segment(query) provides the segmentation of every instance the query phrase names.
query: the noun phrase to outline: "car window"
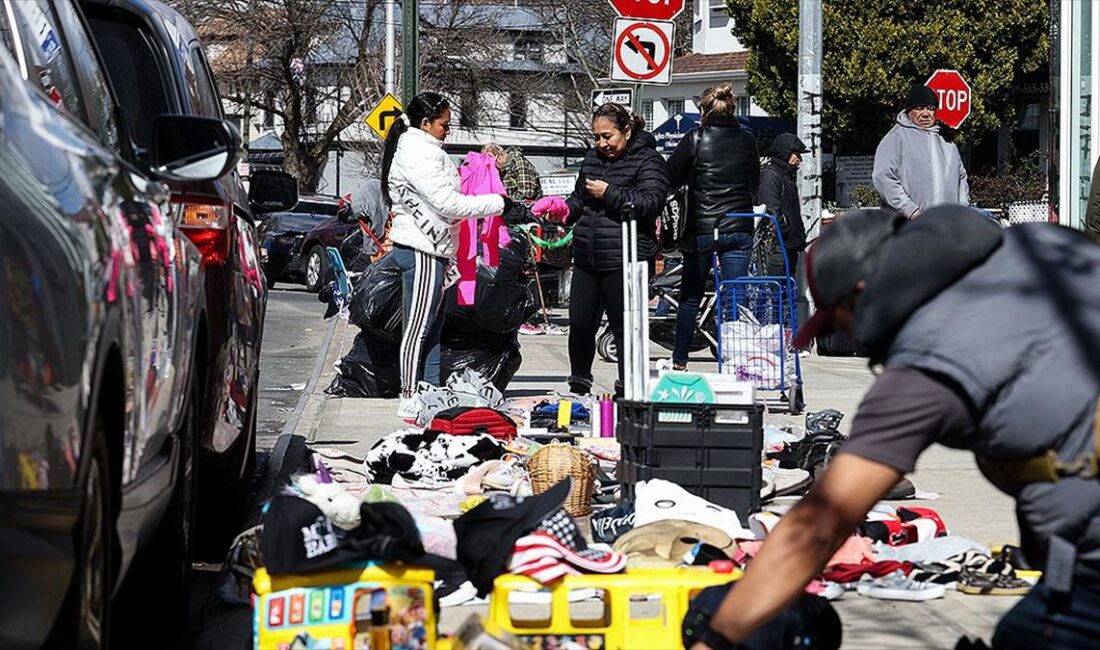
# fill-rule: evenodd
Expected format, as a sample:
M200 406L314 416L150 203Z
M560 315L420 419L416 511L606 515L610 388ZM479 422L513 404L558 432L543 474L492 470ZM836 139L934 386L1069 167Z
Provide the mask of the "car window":
M9 0L15 24L13 28L18 30L28 68L27 73L31 81L36 83L54 104L83 121L84 117L76 74L69 54L64 45L62 32L59 27L57 18L50 4L36 0Z
M130 23L96 14L90 17L90 25L118 99L123 120L135 154L141 162L147 162L147 151L151 137L153 120L156 116L170 112L167 91L168 78L165 62L146 31Z
M96 133L103 144L113 150L118 150L119 146L118 124L110 89L94 46L83 21L77 12L75 5L69 2L61 2L54 5L56 11L64 26L73 60L80 74L80 78L84 85L85 106L88 113L88 126Z
M303 213L307 213L319 215L334 216L338 214L339 205L336 203L300 201L294 209L294 212Z
M193 104L196 114L213 118L221 119L222 115L219 98L213 83L212 76L206 64L205 58L199 47L193 47L190 52L192 69L194 73L192 78L194 83L191 89L193 94Z

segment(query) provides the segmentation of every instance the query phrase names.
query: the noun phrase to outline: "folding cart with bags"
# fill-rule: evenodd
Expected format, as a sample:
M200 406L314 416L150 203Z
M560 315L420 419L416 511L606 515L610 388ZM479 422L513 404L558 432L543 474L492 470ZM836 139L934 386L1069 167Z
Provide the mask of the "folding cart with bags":
M766 400L770 407L778 407L792 414L799 414L805 406L799 356L791 342L797 327L797 282L793 277L780 226L776 217L765 213L729 213L725 217L739 219L768 219L776 231L780 251L783 256L785 272L784 276L747 276L725 281L721 280L719 254L714 252L714 269L717 292L717 318L720 373L735 375L738 380L752 382L759 391L778 392L778 396ZM715 242L719 238L715 230Z

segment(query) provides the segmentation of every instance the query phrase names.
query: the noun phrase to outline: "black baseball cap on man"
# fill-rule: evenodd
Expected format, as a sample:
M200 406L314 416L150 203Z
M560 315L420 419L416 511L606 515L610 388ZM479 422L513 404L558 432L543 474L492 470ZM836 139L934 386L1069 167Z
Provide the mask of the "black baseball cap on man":
M869 209L846 213L832 223L806 252L805 263L807 283L815 304L815 313L798 331L793 341L793 347L801 349L807 347L814 337L832 332L834 315L837 304L850 294L859 282L868 278L875 266L886 242L893 237L907 220L902 214L886 209Z

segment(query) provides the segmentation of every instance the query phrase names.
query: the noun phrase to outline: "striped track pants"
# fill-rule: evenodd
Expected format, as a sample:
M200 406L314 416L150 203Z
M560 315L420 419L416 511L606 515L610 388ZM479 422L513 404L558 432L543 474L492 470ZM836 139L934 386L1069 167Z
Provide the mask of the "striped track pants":
M444 318L443 305L443 284L445 277L445 261L441 258L403 246L395 245L391 254L395 256L403 275L403 332L400 348L400 366L402 397L410 397L415 394L418 382L422 380L434 385L440 385L440 336Z

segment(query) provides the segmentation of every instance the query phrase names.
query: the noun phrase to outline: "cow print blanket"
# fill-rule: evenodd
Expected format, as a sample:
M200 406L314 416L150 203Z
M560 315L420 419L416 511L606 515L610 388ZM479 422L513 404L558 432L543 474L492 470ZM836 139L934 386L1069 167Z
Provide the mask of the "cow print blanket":
M452 482L460 478L473 466L488 460L500 459L504 454L503 445L491 436L484 434L458 436L440 433L398 431L379 440L368 452L365 461L367 479L372 483L390 484L396 474L408 481L429 484L442 484Z

